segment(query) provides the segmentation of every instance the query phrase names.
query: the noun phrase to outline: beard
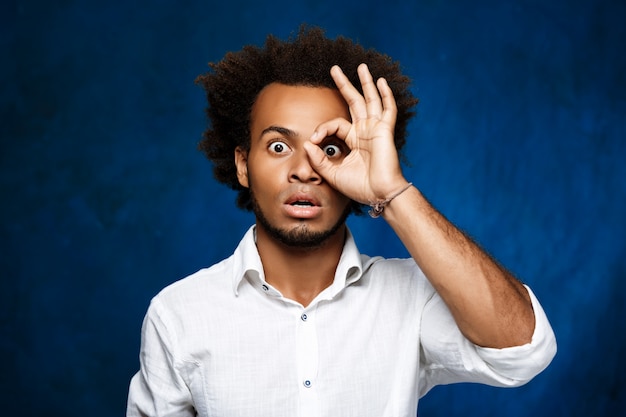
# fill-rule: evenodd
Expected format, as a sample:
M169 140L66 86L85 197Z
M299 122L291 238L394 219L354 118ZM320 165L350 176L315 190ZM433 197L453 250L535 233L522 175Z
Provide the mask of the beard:
M264 214L260 207L251 186L250 188L250 196L252 205L252 209L260 226L264 228L270 237L289 247L303 249L315 249L320 247L344 225L346 220L351 212L351 205L347 204L343 212L335 224L326 230L312 231L304 220L297 226L291 229L281 228L272 224Z

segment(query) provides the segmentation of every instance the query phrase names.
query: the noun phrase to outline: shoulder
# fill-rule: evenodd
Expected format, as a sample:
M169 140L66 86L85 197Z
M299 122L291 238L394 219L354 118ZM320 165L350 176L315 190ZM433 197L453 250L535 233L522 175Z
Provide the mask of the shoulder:
M198 308L206 308L220 299L228 297L229 291L232 296L233 255L210 267L204 268L163 288L151 301L151 309L166 310L180 313L184 311L188 312Z
M237 289L247 271L260 269L260 260L254 244L254 231L252 226L245 235L232 255L225 259L207 268L202 269L165 287L151 301L150 310L154 313L158 312L173 318L194 317L205 317L219 311L232 309L233 303L237 296Z
M422 271L412 258L394 258L372 257L361 254L363 269L362 280L369 285L387 290L394 290L406 296L414 297L418 291L422 296L429 297L435 291Z
M419 267L412 258L384 258L379 256L371 257L367 255L361 254L361 258L363 267L363 274L375 277L384 276L392 276L404 280L421 280L426 278Z

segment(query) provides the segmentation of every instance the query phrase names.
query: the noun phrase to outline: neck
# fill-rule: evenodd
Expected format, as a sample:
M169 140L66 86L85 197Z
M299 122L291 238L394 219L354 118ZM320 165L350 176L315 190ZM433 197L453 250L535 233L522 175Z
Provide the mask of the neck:
M346 227L342 226L320 245L313 248L304 248L288 246L269 235L265 229L257 223L257 246L264 270L266 281L282 293L285 297L300 303L305 307L326 288L332 284L345 241Z

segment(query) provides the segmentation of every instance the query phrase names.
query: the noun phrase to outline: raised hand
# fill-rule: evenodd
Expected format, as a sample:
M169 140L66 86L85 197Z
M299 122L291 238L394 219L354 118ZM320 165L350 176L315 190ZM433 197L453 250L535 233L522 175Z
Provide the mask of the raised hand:
M397 113L396 103L392 91L386 81L382 77L375 83L366 65L362 63L357 69L363 92L362 96L337 65L331 68L331 75L349 108L351 121L340 118L331 120L320 124L305 147L313 167L329 184L348 197L361 203L370 204L387 198L408 184L402 174L393 135ZM328 136L334 136L344 141L351 151L345 158L330 158L318 147Z

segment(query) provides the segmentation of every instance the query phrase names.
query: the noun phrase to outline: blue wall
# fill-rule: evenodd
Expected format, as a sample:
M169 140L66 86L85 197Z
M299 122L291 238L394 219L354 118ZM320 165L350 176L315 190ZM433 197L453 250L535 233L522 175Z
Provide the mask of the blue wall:
M626 6L623 1L541 0L509 1L345 1L326 4L317 0L264 2L235 0L214 4L205 1L19 0L0 6L1 55L0 242L0 355L0 413L9 416L122 416L129 379L138 367L139 329L150 298L165 285L229 255L253 218L234 209L234 193L212 180L210 165L195 148L205 124L203 92L192 82L208 63L247 43L261 43L268 32L285 37L303 21L326 27L330 36L343 34L400 59L422 103L411 127L406 174L438 208L535 289L555 327L560 351L549 369L524 388L508 390L472 385L437 387L420 403L421 416L568 416L615 415L626 407L625 358L626 200ZM362 218L349 220L364 252L389 256L407 255L383 221Z

